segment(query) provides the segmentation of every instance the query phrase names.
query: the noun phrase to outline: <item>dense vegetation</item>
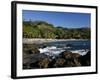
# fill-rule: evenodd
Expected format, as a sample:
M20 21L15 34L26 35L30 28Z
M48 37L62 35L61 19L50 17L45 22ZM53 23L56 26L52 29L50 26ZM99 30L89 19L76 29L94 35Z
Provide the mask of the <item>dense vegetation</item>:
M52 24L46 23L48 22L40 21L33 21L35 22L29 21L24 21L23 24L23 38L44 38L59 39L90 39L90 28L85 27L87 28L68 28L60 27L56 27Z

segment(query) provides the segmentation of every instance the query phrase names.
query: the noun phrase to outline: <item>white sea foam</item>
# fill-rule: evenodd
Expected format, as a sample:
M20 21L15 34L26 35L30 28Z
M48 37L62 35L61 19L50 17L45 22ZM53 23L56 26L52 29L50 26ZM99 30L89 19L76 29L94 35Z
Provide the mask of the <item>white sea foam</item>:
M52 47L40 48L39 49L40 53L42 54L42 53L47 55L50 56L57 56L61 53L65 51L65 49L63 48L58 48L54 46L50 46ZM73 53L78 53L83 56L84 55L86 55L89 50L85 50L83 49L81 50L69 50Z
M84 49L80 50L73 50L70 52L74 53L78 53L83 56L84 55L86 55L89 50L85 50Z
M41 48L39 49L40 53L43 53L50 56L56 56L60 54L61 52L66 51L64 49L55 47L56 46L50 46L52 47Z

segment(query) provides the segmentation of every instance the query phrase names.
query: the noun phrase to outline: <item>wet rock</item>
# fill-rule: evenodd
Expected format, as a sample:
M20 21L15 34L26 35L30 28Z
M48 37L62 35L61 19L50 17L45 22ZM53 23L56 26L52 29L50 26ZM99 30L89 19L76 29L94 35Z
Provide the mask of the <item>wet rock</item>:
M59 55L63 58L68 59L72 58L76 58L80 57L80 54L76 53L73 53L69 51L65 51L63 52Z
M90 50L86 55L82 56L81 55L77 53L73 53L69 51L65 51L60 54L59 55L59 56L54 57L56 58L52 58L49 56L44 54L40 54L37 47L33 47L29 48L27 50L27 47L24 51L25 54L28 53L26 54L28 55L24 55L23 60L24 61L23 64L23 69L34 69L38 68L36 69L43 68L55 68L59 67L57 68L62 67L70 67L85 66L90 66L91 64L91 57Z
M48 46L44 45L40 48L46 48Z
M27 69L27 64L23 64L23 69Z
M90 53L92 52L88 51L86 55L80 57L80 61L83 67L84 66L90 66L91 64L91 54Z
M25 58L24 59L23 65L24 69L29 69L42 68L46 67L46 62L47 64L46 59L50 60L49 59L45 54L30 54L32 55L28 56ZM43 65L44 65L44 66L43 67Z
M65 51L63 52L59 55L63 58L67 58L65 59L70 58L71 58L71 54L70 56L71 52L69 51Z
M38 50L38 49L37 45L32 45L28 44L30 45L26 44L28 45L24 44L23 48L23 52L26 54L36 54L41 52Z
M76 53L73 53L69 51L65 51L60 54L60 55L63 59L67 60L66 61L63 66L67 67L80 66L81 66L81 64L79 60L80 54Z
M65 65L67 67L72 67L81 66L81 64L78 58L69 58L71 59L67 59Z
M54 67L63 67L66 60L62 58L58 58L55 62Z
M49 63L50 63L49 59L47 58L45 58L41 60L38 62L39 67L42 68L47 68Z
M48 68L54 68L54 65L56 61L56 59L52 59L48 65Z
M35 68L33 69L38 68L39 68L38 62L33 62L35 63L30 63L30 65L29 65L31 69Z

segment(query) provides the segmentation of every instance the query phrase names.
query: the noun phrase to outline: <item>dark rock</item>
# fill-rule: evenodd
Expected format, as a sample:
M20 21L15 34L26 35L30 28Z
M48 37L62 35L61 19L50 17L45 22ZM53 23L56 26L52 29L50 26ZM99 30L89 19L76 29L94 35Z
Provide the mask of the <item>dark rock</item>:
M32 47L28 46L28 48L26 48L24 47L23 63L23 69L34 69L38 68L36 69L43 68L55 68L59 67L57 68L62 67L70 67L85 66L90 66L91 64L91 57L90 50L86 55L82 56L81 55L77 53L73 53L69 51L65 51L63 52L58 56L53 59L54 58L49 58L51 57L44 54L40 54L40 52L39 52L37 47L33 47L32 45Z
M66 61L65 66L68 67L74 67L81 66L81 64L78 58L69 58L71 59L66 59Z
M30 54L32 55L28 56L25 58L24 59L23 65L24 69L29 69L42 68L46 67L46 66L47 61L46 63L47 59L49 60L50 59L46 56L48 55L42 54ZM44 65L44 66L43 67L43 65Z
M66 67L81 66L81 64L79 60L80 54L76 53L73 53L69 51L65 51L61 53L60 56L64 59L65 59L66 62L62 65Z
M37 54L41 52L39 51L37 46L33 45L24 45L23 50L24 53L25 51L25 54Z
M34 47L34 48L28 50L27 52L30 54L39 54L41 52L37 49L39 48Z
M23 69L27 69L27 64L23 64Z
M90 66L91 64L91 52L89 50L86 55L80 57L80 61L83 67L84 66Z
M48 65L48 68L54 68L54 65L56 61L56 59L52 59Z
M24 65L23 63L23 69L30 69L30 64L29 63L25 63Z
M30 63L30 68L32 69L35 68L33 69L38 68L39 68L39 66L37 62L33 62L35 63Z
M48 46L44 45L40 48L46 48Z
M63 52L59 55L63 58L68 59L72 58L76 58L80 57L80 54L76 53L73 53L69 51L65 51Z
M52 61L51 61L49 65L52 67L73 67L76 66L74 67L81 66L81 64L79 60L80 54L76 53L73 53L69 51L65 51L63 52L56 58ZM52 65L54 66L51 66Z
M47 58L45 58L41 60L38 62L39 67L42 68L47 68L49 63L50 63L49 59Z
M65 51L63 52L59 55L63 58L71 58L71 53L73 53L69 51Z
M63 58L58 58L55 62L54 67L63 67L66 60Z

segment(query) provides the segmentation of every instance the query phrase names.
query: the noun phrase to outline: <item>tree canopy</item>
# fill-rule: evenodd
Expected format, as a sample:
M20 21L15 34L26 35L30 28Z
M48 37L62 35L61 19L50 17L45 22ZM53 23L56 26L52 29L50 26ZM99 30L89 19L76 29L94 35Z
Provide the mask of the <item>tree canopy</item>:
M52 24L46 23L48 22L40 21L33 21L35 22L29 21L23 21L23 38L43 38L58 39L90 39L90 35L91 37L90 32L90 28L89 27L81 28L68 28L62 27L60 26L56 27Z

